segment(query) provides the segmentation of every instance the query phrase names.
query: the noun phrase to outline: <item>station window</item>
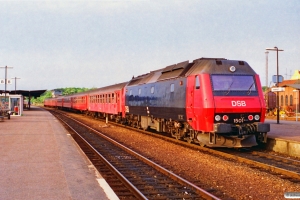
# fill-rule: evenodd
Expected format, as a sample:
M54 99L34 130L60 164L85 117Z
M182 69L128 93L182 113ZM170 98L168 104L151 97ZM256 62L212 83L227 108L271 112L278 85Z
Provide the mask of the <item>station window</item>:
M140 96L141 94L141 88L139 88L138 93Z
M130 90L129 93L130 97L132 94L132 90Z
M285 105L284 104L284 99L283 95L281 95L280 102L281 106Z
M290 95L290 106L293 106L293 95Z
M151 88L151 92L153 95L154 91L154 86L152 86Z
M288 95L285 95L285 105L288 106Z
M174 85L173 82L170 86L170 92L174 92Z

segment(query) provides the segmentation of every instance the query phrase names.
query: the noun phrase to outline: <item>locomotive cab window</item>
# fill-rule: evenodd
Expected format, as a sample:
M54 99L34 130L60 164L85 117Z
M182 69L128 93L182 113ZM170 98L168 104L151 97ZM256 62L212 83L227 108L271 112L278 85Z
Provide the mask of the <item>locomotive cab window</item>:
M171 84L170 87L170 92L174 92L174 84Z
M154 86L152 86L151 88L151 92L153 95L154 91Z
M253 75L241 75L221 74L213 74L212 76L211 74L211 79L214 95L220 96L235 95L240 95L257 96L258 94L254 77Z
M200 83L199 78L197 75L195 78L195 89L197 89L195 90L200 89Z

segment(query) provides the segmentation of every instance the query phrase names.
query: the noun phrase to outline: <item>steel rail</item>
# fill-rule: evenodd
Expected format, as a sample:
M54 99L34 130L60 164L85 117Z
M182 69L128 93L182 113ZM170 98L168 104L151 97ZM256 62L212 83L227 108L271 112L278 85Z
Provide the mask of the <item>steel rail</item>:
M130 182L112 165L111 165L109 161L100 154L91 144L87 141L74 129L65 121L58 116L55 116L58 118L74 132L89 148L104 162L107 166L119 179L138 199L142 199L146 200L147 198Z

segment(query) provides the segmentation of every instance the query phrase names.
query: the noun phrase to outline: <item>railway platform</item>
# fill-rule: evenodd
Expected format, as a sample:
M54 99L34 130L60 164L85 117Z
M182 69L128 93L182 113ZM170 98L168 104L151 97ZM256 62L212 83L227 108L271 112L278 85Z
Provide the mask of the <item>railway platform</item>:
M114 193L106 183L99 173L97 172L73 139L55 117L48 112L40 108L32 106L30 111L24 111L23 116L17 116L0 123L0 199L10 200L11 199L15 200L20 199L24 200L47 199L76 199L80 200L87 199L118 199Z
M276 119L266 119L265 123L270 123L270 131L268 134L267 149L272 150L276 152L286 154L290 156L300 157L300 118L299 121L292 121L291 119L287 119L281 118L278 125Z

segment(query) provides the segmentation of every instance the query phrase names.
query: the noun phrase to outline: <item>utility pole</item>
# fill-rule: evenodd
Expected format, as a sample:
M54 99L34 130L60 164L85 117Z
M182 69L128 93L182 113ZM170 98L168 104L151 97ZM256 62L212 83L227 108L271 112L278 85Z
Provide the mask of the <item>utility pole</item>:
M7 82L7 70L8 68L12 68L14 67L10 67L4 66L6 67L0 67L1 68L5 68L5 100L4 100L6 103L6 96Z
M15 95L16 93L16 80L21 78L15 77L11 78L14 79L15 79Z
M279 87L279 73L278 58L278 52L281 51L285 51L281 49L277 49L279 48L275 46L274 48L266 48L266 50L271 51L275 51L277 52L276 56L277 54L277 72L276 79L277 77L276 86ZM280 111L279 102L279 91L277 91L277 98L276 102L277 108L277 124L279 124L279 109Z

